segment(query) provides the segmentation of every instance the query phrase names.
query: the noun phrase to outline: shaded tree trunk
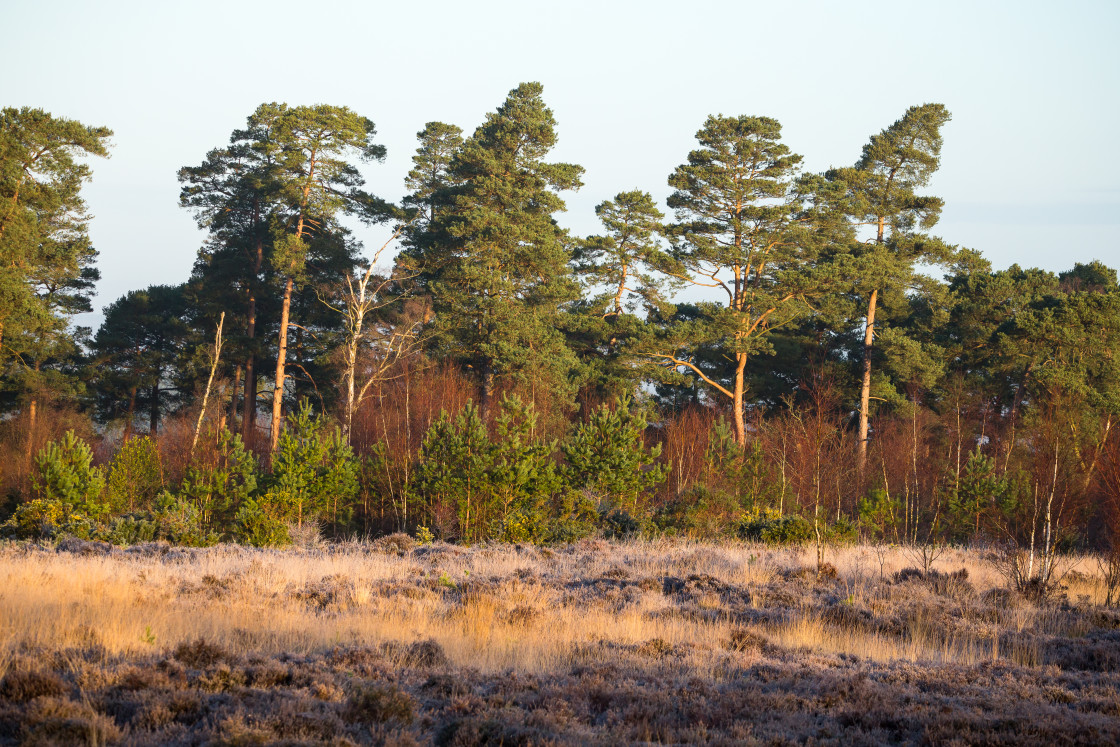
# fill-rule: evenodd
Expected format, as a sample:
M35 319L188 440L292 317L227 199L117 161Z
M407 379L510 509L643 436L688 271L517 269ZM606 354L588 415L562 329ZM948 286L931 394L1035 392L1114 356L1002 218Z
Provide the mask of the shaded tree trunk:
M134 385L129 392L129 399L126 416L125 426L123 436L123 441L127 441L131 436L133 432L137 389Z
M153 437L158 433L160 415L159 398L159 383L152 385L150 393L151 400L149 406L149 435ZM157 383L159 377L159 372L157 372Z
M229 422L230 431L234 431L238 410L238 392L241 384L242 370L242 366L236 366L230 401Z

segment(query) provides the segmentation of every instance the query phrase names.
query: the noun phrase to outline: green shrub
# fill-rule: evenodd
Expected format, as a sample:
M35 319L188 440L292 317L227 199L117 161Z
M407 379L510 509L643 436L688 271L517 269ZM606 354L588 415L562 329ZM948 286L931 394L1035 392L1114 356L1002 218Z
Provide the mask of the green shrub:
M117 545L128 545L162 540L179 546L205 547L216 544L220 539L217 533L206 529L203 524L201 512L193 502L163 491L152 502L152 507L149 511L131 513L111 519L106 525L95 532L94 538Z
M153 501L164 489L164 476L159 452L154 441L146 436L128 439L114 457L109 467L107 483L107 498L113 512L134 512L150 509Z
M779 515L772 510L763 510L746 517L739 522L737 530L739 537L745 540L763 542L769 544L802 544L816 539L812 522L801 516L794 514Z
M469 400L454 421L445 409L428 430L421 446L414 484L417 499L433 516L443 506L453 506L455 510L458 539L468 543L485 539L486 524L480 520L488 511L491 492L489 484L493 447L479 410Z
M642 533L643 527L642 522L623 509L615 507L600 514L599 521L600 527L605 537L622 539L636 536Z
M205 535L227 533L231 528L240 507L252 497L257 487L257 465L255 457L245 447L240 437L223 428L219 433L214 451L205 453L188 467L179 492L180 500L193 506L197 513L200 531Z
M288 524L278 507L268 503L265 499L260 500L249 498L242 504L237 513L234 525L234 537L238 542L257 547L285 546L292 543L288 528Z
M710 490L704 486L696 485L673 500L659 507L652 517L651 524L654 531L664 536L679 536L697 539L709 539L735 533L736 519L739 512L739 497L720 490Z
M645 508L643 498L645 493L666 480L670 467L666 464L656 464L661 452L660 444L651 449L644 445L643 435L648 423L642 414L632 410L629 395L618 398L614 411L605 404L592 412L587 422L579 424L562 448L566 461L565 475L572 488L591 492L599 496L605 511L620 508L634 514L642 514Z
M1014 503L1008 500L1014 496L1015 486L1012 480L997 470L994 458L986 457L978 446L969 456L954 491L950 493L948 503L948 515L952 539L959 541L978 535L994 514L1004 506Z
M897 542L899 538L899 528L898 523L901 517L902 509L901 502L896 499L892 499L883 489L872 489L868 495L859 501L858 508L861 523L868 534L874 539L878 540L890 536Z
M765 509L751 514L737 522L737 534L741 539L779 545L786 544L803 544L817 541L812 520L796 514L788 514L780 515L772 509ZM858 538L856 526L846 518L842 518L833 524L821 523L821 537L824 542L830 544L855 542Z
M545 541L549 543L570 543L591 535L598 531L599 515L595 502L574 491L566 491L555 501L554 514L549 522Z
M13 514L0 528L0 533L11 539L48 539L63 535L70 535L85 539L90 539L95 529L96 524L87 514L56 498L48 499L39 498L19 505Z
M852 544L858 542L859 538L858 526L846 517L840 517L836 522L825 526L822 535L825 541L832 544Z
M62 440L48 443L35 459L35 471L32 479L35 497L47 501L58 501L73 509L96 518L106 515L111 507L104 500L106 480L102 469L92 465L92 452L89 446L71 431L67 431Z
M453 421L446 412L430 427L422 445L414 485L417 501L434 513L438 507L451 505L455 508L458 538L467 543L496 539L517 542L545 542L557 529L556 520L568 521L574 502L565 499L563 479L556 469L552 457L556 444L535 437L537 416L532 406L514 396L503 398L496 422L497 439L492 440L477 408L470 401Z
M497 439L492 445L489 481L497 524L493 536L504 541L541 543L547 539L549 520L552 513L552 502L562 489L562 481L552 458L556 444L535 437L537 415L532 404L525 404L516 396L503 397L496 423Z
M296 411L289 416L287 426L281 435L272 462L272 471L266 496L257 506L265 505L278 517L301 526L304 522L327 516L336 525L348 520L358 489L358 461L337 427L331 429L323 417L313 415L310 405L305 399Z

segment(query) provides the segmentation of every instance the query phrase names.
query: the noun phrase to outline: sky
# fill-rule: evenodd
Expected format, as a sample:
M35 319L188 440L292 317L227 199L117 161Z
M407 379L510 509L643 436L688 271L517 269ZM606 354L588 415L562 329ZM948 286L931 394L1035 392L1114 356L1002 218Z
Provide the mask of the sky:
M432 119L457 124L469 134L520 81L539 81L558 123L559 141L550 158L584 166L584 188L566 195L568 211L557 219L579 236L599 232L593 206L623 190L643 189L665 204L668 176L695 145L695 134L709 114L770 116L783 123L783 139L813 172L854 163L867 140L916 104L942 102L954 117L943 130L942 163L926 192L946 200L940 223L931 231L949 242L981 251L998 270L1014 263L1058 271L1095 259L1119 266L1120 190L1120 43L1120 4L1114 1L1017 2L860 2L642 1L300 2L117 2L0 0L5 40L0 49L0 106L30 106L115 131L110 160L93 160L94 179L85 189L102 276L95 305L98 310L131 289L185 281L204 234L178 203L178 168L198 164L263 102L345 105L374 121L388 158L363 167L369 191L399 201L419 130ZM389 236L387 228L357 226L356 233L371 253ZM99 323L99 312L82 323Z

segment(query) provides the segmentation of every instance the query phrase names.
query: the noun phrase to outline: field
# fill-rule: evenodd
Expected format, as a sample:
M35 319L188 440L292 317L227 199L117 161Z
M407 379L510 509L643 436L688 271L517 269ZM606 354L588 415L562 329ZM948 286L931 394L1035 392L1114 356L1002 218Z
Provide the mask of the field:
M858 546L829 551L830 572L818 579L813 550L745 545L587 541L563 547L425 545L399 535L373 542L273 551L224 546L198 551L146 544L125 550L72 540L54 548L12 544L0 548L0 744L334 744L833 743L1120 743L1120 612L1103 607L1105 590L1094 559L1070 560L1063 600L1036 606L1006 591L993 554L949 549L926 577L912 570L917 561L905 549Z

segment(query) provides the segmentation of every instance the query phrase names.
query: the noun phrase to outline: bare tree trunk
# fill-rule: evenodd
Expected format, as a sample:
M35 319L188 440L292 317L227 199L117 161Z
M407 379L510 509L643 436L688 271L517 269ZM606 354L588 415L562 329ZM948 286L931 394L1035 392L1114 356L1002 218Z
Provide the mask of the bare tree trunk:
M1053 461L1052 481L1046 505L1045 514L1044 547L1043 564L1040 575L1044 586L1049 583L1052 567L1053 532L1052 521L1052 505L1055 497L1059 463L1059 440L1056 436Z
M270 442L270 451L275 452L277 448L282 420L282 406L284 390L286 357L287 353L287 338L291 300L294 282L290 276L286 281L283 299L279 333L277 363L273 397Z
M866 319L862 368L862 379L860 399L858 444L857 463L860 480L864 479L867 460L867 455L869 431L869 408L872 370L872 354L878 289L872 291L869 301Z
M209 397L213 381L220 359L222 344L222 334L224 323L225 311L221 312L217 327L211 368L192 442L190 453L192 458L195 450L205 415Z

